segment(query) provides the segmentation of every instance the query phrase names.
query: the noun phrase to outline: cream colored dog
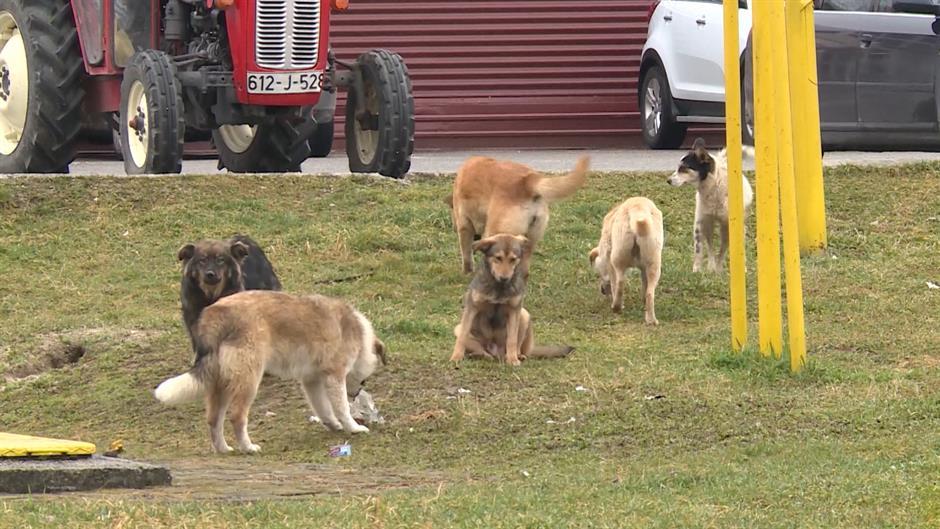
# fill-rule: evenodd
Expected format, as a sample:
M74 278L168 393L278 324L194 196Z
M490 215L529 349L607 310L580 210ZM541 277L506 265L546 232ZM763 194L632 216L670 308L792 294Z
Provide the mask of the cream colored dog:
M655 312L655 292L661 273L661 255L664 243L664 233L662 213L651 200L644 197L631 197L611 210L605 217L599 244L590 251L590 262L601 278L601 294L611 297L612 311L620 313L623 305L623 287L625 271L632 267L640 270L645 307L645 323L652 325L658 324Z

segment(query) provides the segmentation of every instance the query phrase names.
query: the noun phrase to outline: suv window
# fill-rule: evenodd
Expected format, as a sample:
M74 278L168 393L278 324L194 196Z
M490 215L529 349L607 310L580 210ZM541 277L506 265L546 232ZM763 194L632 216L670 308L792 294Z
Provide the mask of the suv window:
M843 11L870 12L874 11L874 3L883 0L814 0L814 7L816 10L831 11Z

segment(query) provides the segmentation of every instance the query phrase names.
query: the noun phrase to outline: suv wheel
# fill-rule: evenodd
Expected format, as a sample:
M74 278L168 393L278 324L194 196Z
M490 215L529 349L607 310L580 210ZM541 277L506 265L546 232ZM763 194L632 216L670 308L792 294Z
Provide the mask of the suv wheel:
M639 97L639 104L642 132L644 140L649 147L655 149L674 149L680 147L686 136L687 125L676 121L673 112L674 105L665 73L658 64L648 69L642 79Z

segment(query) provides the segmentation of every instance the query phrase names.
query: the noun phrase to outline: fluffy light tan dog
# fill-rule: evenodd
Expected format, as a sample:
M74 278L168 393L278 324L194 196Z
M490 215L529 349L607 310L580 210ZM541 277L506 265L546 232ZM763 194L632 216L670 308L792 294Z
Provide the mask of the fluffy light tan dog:
M247 428L249 410L265 373L298 381L311 407L326 427L352 433L369 432L368 428L355 422L351 415L347 398L356 397L364 383L386 359L386 346L375 336L371 322L345 301L317 295L296 296L274 291L244 291L221 299L203 311L193 330L197 356L194 365L188 372L164 381L155 390L156 398L166 404L176 404L193 400L204 394L212 447L216 452L225 453L231 451L223 436L223 424L227 409L232 409L231 420L239 450L249 453L259 452L260 447L250 441Z
M489 237L496 234L524 235L533 247L542 239L549 220L549 204L570 196L585 184L589 165L589 157L580 158L574 170L565 176L547 177L525 165L510 161L501 161L483 157L472 157L465 162L458 171L452 195L448 200L451 210L454 227L457 232L464 273L473 272L472 245L475 236Z
M661 256L664 243L664 233L662 213L651 200L644 197L632 197L615 207L605 216L598 246L590 250L590 262L600 277L602 295L611 296L611 307L614 312L621 312L623 305L623 288L625 271L631 267L639 269L642 283L642 292L645 302L645 323L652 325L658 324L655 312L655 291L661 275Z

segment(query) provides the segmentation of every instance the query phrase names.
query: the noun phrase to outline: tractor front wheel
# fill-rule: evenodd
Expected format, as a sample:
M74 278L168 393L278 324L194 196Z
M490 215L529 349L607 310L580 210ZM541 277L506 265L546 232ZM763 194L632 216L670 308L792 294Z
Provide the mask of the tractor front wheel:
M414 102L408 69L400 55L384 50L372 50L359 56L356 63L362 78L361 96L355 85L350 87L347 100L345 129L347 154L351 171L359 173L378 173L384 176L400 178L406 174L410 168L414 142Z
M69 0L0 0L0 173L41 173L66 172L74 154L74 143L81 129L81 108L84 95L80 84L83 68L77 35Z
M213 140L219 156L220 168L227 168L230 172L243 173L267 172L272 173L299 172L303 161L309 157L310 151L308 143L296 126L286 119L276 119L257 125L223 125L213 131Z
M175 64L170 56L164 52L156 50L144 50L133 55L124 72L121 90L120 129L120 140L125 169L128 174L150 174L177 173L181 172L185 127L185 121L182 91Z

